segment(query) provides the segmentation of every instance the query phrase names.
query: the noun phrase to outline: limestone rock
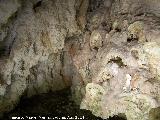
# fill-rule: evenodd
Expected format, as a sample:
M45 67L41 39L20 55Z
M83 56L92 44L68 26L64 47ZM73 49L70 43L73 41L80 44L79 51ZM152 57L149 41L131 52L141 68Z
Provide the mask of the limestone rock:
M19 101L19 98L24 94L25 90L28 96L29 96L50 91L60 90L69 86L70 82L69 78L64 80L66 74L69 76L72 75L67 73L63 75L64 64L68 61L67 60L63 61L64 56L62 50L64 46L65 39L73 35L78 35L80 32L79 28L78 28L75 16L76 15L75 0L71 0L51 1L53 0L43 1L36 0L34 1L30 0L26 1L8 0L2 1L0 3L0 11L1 18L0 23L5 24L4 28L6 31L6 37L1 37L3 42L3 48L6 48L0 52L4 52L5 56L6 57L0 58L0 72L2 76L0 77L3 82L0 86L1 91L0 104L0 110L2 115L6 111L13 109L14 105ZM16 12L16 17L11 19L8 23L8 19Z
M4 1L5 0L1 1L0 2L0 25L5 24L7 23L10 17L12 17L21 5L19 1L17 0L8 0Z
M86 87L86 93L85 98L87 98L83 101L82 101L81 105L81 109L87 109L92 111L94 115L95 114L96 116L100 116L102 114L101 105L101 98L102 96L105 92L103 88L99 85L94 83L88 83Z
M95 30L91 33L90 42L90 46L93 50L93 48L98 48L102 47L102 37L100 33L98 33L100 32Z
M131 39L136 39L140 42L146 42L146 40L144 32L144 27L142 26L144 26L142 22L138 21L135 22L128 27L128 33L129 31L128 35L130 36L127 36Z
M95 115L104 118L108 118L112 116L121 114L125 115L128 120L146 120L154 118L152 112L157 113L156 110L160 105L160 54L159 35L160 31L159 18L160 14L159 10L160 6L160 2L156 0L90 0L23 0L1 0L0 3L0 53L0 112L1 114L14 108L20 98L24 93L28 96L62 89L71 86L73 99L80 105L82 109L88 109Z

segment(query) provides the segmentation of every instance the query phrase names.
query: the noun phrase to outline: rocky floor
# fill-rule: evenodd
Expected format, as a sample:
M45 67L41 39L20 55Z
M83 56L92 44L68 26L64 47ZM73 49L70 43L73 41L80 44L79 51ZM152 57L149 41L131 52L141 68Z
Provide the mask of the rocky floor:
M23 116L21 117L30 116L35 116L40 117L44 116L52 118L57 117L61 118L64 117L72 117L76 119L76 115L78 118L82 118L90 120L104 120L93 115L92 114L90 111L84 110L79 109L79 105L78 107L71 99L70 93L70 89L66 89L61 91L55 92L51 92L44 94L37 95L30 98L28 98L22 97L20 101L20 102L15 109L10 112L5 114L3 120L7 120L12 118L14 116ZM116 116L115 117L108 119L111 120L123 120L123 119Z

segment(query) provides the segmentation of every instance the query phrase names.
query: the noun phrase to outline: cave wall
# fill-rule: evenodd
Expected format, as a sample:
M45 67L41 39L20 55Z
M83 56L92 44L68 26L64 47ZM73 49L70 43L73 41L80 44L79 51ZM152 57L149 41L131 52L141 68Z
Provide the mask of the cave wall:
M159 37L159 14L158 10L160 5L159 1L139 0L134 1L130 0L103 0L105 1L98 0L94 1L90 0L89 7L87 13L87 22L85 31L82 38L79 39L83 43L79 43L80 48L72 47L72 49L74 48L73 62L81 75L84 82L81 88L81 92L80 93L84 96L81 103L81 109L86 109L91 110L94 115L99 116L103 118L108 118L111 116L118 115L122 113L128 120L138 120L159 119L159 111L156 115L150 114L152 109L158 108L160 104L160 92L159 61L160 40Z
M73 99L81 106L81 109L88 109L95 115L104 118L122 113L126 116L128 120L145 120L154 118L150 111L160 106L160 46L160 11L159 13L160 4L159 0L85 0L2 0L0 2L0 83L0 109L1 113L11 110L17 103L21 95L25 95L30 96L41 93L58 90L71 86Z
M0 0L0 32L1 30L0 39L0 51L1 56L0 61L0 97L0 109L1 113L8 110L12 109L19 99L21 95L26 94L24 95L30 96L41 93L58 90L65 88L71 85L72 83L70 78L72 73L64 67L67 66L69 67L71 63L66 58L63 51L65 40L73 35L77 35L81 33L80 26L77 25L76 17L76 9L80 6L81 0L78 4L75 0L29 0L25 1L19 0Z

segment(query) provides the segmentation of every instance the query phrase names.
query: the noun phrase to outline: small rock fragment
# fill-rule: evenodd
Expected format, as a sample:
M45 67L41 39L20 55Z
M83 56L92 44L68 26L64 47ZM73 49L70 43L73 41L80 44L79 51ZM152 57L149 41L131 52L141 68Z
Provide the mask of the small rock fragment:
M98 48L102 47L102 37L99 31L95 30L91 33L90 41L90 45L91 49Z
M135 22L128 27L128 38L131 40L136 40L141 43L146 42L146 38L144 34L144 27L142 26L144 26L142 22L141 21L137 21Z

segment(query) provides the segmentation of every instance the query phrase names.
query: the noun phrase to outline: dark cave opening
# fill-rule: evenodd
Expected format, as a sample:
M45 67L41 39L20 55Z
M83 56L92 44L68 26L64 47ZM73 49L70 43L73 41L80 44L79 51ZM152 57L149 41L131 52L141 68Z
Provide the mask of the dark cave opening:
M101 118L94 116L89 110L85 110L79 109L80 107L74 103L71 96L71 92L70 88L66 88L68 89L60 90L62 91L50 92L41 94L33 96L29 98L22 96L20 101L18 105L11 111L7 113L4 114L3 119L3 120L7 120L12 118L13 117L20 117L24 118L34 116L38 118L46 116L45 117L46 119L50 118L54 118L59 117L57 118L67 117L71 118L72 117L76 119L76 117L77 115L77 118L81 118L91 120L105 120ZM118 116L113 116L115 117L111 117L108 119L106 120L126 120Z

